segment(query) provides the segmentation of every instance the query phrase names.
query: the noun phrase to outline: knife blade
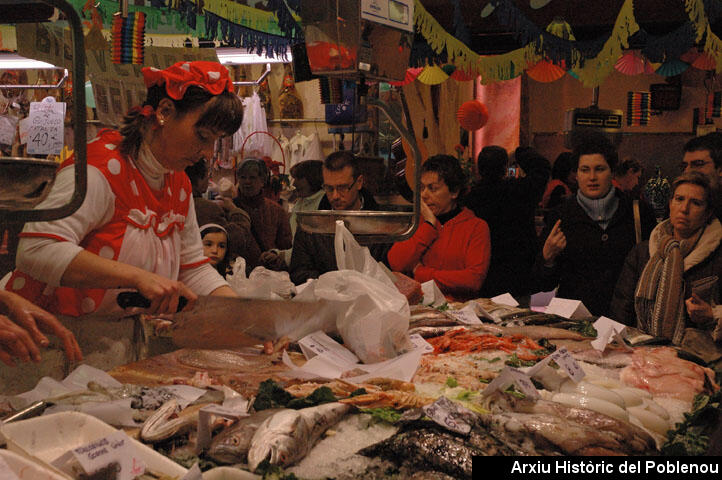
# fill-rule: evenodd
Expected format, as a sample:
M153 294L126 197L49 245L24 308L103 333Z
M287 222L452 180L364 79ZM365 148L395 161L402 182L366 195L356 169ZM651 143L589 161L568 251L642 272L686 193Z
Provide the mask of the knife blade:
M240 298L217 296L200 296L192 308L178 312L172 315L173 324L170 330L171 338L178 347L213 349L234 348L252 346L268 341L275 341L285 336L295 341L308 333L331 326L335 326L335 321L338 303L324 300L310 302L291 300L273 300ZM139 298L148 301L137 292L124 292L119 295L118 303L128 306L144 306L138 304Z

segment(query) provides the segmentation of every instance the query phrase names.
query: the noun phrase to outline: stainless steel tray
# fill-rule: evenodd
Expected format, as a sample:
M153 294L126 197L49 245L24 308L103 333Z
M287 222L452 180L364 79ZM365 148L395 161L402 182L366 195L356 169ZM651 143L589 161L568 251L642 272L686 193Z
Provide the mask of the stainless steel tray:
M308 232L322 234L335 234L336 220L342 220L350 232L364 241L373 240L391 240L392 236L397 237L410 235L415 227L414 222L414 212L364 211L348 211L318 210L316 211L297 212L297 220L299 227Z
M43 200L48 193L53 182L59 164L50 160L20 157L0 157L0 199L0 208L10 210L31 209Z

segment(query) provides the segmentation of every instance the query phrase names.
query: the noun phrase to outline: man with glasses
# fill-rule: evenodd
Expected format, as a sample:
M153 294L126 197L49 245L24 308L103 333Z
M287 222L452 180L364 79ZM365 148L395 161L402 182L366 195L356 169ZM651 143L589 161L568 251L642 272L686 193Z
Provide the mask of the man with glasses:
M688 141L684 147L684 155L680 166L683 173L694 171L702 173L709 179L711 187L714 193L713 204L714 210L717 217L722 219L722 192L720 187L722 184L722 134L718 133L711 133L706 135L694 138Z
M322 171L325 195L318 206L319 210L379 210L378 205L371 194L363 189L364 177L358 170L356 159L349 151L338 151L331 154L325 159ZM316 278L320 275L327 272L337 270L334 246L334 237L330 235L315 234L306 232L298 228L294 238L292 256L289 270L291 279L295 284L300 284L311 278ZM378 260L384 259L389 246L385 244L377 244L369 246L372 256Z

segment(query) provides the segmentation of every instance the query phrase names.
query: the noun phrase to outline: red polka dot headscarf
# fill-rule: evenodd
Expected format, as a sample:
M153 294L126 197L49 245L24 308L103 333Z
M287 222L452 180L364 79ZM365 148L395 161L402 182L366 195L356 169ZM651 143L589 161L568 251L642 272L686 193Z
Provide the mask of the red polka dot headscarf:
M169 96L176 100L182 99L188 87L192 85L200 87L214 95L221 94L225 89L233 93L233 84L225 67L219 63L206 61L177 62L163 71L154 67L144 67L142 71L146 87L165 84L166 91Z

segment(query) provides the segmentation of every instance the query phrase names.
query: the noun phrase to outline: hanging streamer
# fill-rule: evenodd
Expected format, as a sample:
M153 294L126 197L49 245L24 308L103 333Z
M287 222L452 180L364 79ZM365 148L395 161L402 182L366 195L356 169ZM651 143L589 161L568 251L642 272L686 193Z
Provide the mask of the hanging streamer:
M644 126L648 125L651 107L651 96L649 92L628 92L627 113L627 126Z
M280 36L272 35L247 28L231 22L212 13L206 11L205 18L207 35L211 38L220 40L229 44L237 48L244 47L250 52L260 55L274 56L285 58L290 47L290 39Z
M142 12L131 12L124 19L119 13L115 17L112 29L112 46L111 59L114 64L143 64L144 54L145 14Z

